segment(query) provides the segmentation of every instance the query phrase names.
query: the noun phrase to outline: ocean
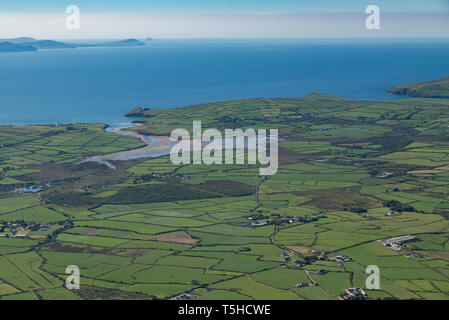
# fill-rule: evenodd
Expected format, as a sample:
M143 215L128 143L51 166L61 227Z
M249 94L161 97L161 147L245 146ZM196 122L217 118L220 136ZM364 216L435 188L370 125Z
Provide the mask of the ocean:
M170 108L235 99L265 97L301 97L312 92L365 100L383 100L403 98L389 94L387 90L395 85L430 80L449 75L449 41L445 40L378 40L374 41L340 40L155 40L145 47L63 49L24 53L0 53L0 124L7 125L101 122L116 125L129 121L123 115L137 106L152 108Z

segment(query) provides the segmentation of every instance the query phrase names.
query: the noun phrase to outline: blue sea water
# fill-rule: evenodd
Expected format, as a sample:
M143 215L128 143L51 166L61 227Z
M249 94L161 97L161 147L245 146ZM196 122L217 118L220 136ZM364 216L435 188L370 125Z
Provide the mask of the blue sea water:
M375 41L315 40L155 40L145 47L108 48L92 48L49 50L27 53L0 53L0 124L102 122L114 125L128 121L122 115L138 106L153 108L169 108L234 99L262 97L300 97L312 92L368 100L401 99L386 92L390 87L401 84L429 80L449 75L449 40L379 40Z

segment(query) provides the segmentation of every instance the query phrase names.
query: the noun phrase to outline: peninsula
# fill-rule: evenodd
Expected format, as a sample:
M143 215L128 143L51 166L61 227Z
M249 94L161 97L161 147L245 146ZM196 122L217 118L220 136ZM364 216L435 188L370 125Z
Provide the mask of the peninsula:
M421 82L403 85L395 87L389 90L390 93L402 95L407 95L413 97L439 98L449 98L449 77L442 78L426 82Z

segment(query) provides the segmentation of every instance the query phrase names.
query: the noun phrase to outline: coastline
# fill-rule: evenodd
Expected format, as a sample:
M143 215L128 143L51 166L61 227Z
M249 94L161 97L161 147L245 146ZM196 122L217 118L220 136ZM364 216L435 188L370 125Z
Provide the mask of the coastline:
M107 132L135 137L146 144L146 146L135 149L127 150L109 154L93 156L87 158L75 164L75 166L89 162L95 162L103 164L114 170L117 168L109 161L121 161L142 158L153 158L169 154L173 145L170 141L170 138L165 136L146 136L133 131L123 131L128 128L136 126L143 126L143 124L137 123L127 123L131 126L125 126L107 130Z
M172 41L170 45L158 39L149 47L126 47L113 49L97 48L74 50L43 50L39 53L7 54L0 63L6 80L1 82L3 95L0 102L1 120L2 125L86 123L106 123L116 125L127 121L123 115L136 106L166 109L234 100L242 100L260 97L274 98L283 97L290 98L303 97L311 92L320 92L332 95L367 101L395 100L407 98L387 93L388 89L394 85L441 77L448 74L443 59L429 59L436 54L440 57L449 52L449 43L436 50L434 45L422 45L419 51L409 52L409 47L397 44L391 48L393 55L384 65L380 65L367 76L363 71L366 63L357 58L361 50L367 50L363 44L344 47L324 42L324 47L304 46L300 43L281 47L269 41L265 42L264 47L279 49L259 51L260 59L251 63L254 52L258 47L252 42L251 46L242 47L233 41L211 42L204 41L202 46L191 48L191 41ZM413 54L412 58L421 57L431 63L427 66L402 64L403 56ZM218 66L216 72L210 73L208 66L216 60L230 62L237 56L243 65L226 63L226 67ZM371 48L366 57L367 61L374 60L384 52L385 45ZM23 66L33 67L34 72L28 77L20 77ZM193 64L199 56L203 58L195 69L195 74L185 66ZM114 74L85 71L94 69L96 65L102 70L114 70ZM53 77L43 79L38 74L47 74L51 70ZM69 78L63 71L68 65L72 71ZM344 64L339 59L346 56L352 63ZM67 91L65 87L77 87L76 92ZM333 69L326 66L335 61L339 57ZM323 52L323 64L316 55ZM247 62L252 67L244 72ZM208 77L212 78L207 84L203 81ZM174 63L173 68L166 68L170 63ZM208 47L207 43L214 44L212 49ZM20 88L26 88L26 96ZM284 71L290 75L285 79ZM149 78L150 69L154 71ZM207 55L211 49L213 54Z

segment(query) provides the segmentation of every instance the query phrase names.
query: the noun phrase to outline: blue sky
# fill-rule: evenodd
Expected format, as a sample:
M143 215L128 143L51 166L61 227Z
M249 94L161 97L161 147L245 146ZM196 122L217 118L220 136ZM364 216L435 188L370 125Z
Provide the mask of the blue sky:
M62 7L73 4L83 7L84 11L93 13L116 12L147 12L152 11L203 12L233 12L237 13L266 11L281 12L316 11L344 11L346 12L357 11L369 5L374 4L378 5L389 11L406 11L411 12L433 11L437 12L448 8L449 1L445 0L342 0L230 0L70 0L66 1L58 0L15 0L11 1L2 1L0 8L0 12L9 12L26 13L24 12L55 13L60 11Z
M112 38L152 36L156 38L268 38L353 37L449 37L449 0L280 0L15 0L0 2L0 38L28 35L43 38ZM381 30L369 33L364 26L365 8L369 5L377 5L381 10ZM66 5L78 5L81 12L81 30L66 30L64 22Z

